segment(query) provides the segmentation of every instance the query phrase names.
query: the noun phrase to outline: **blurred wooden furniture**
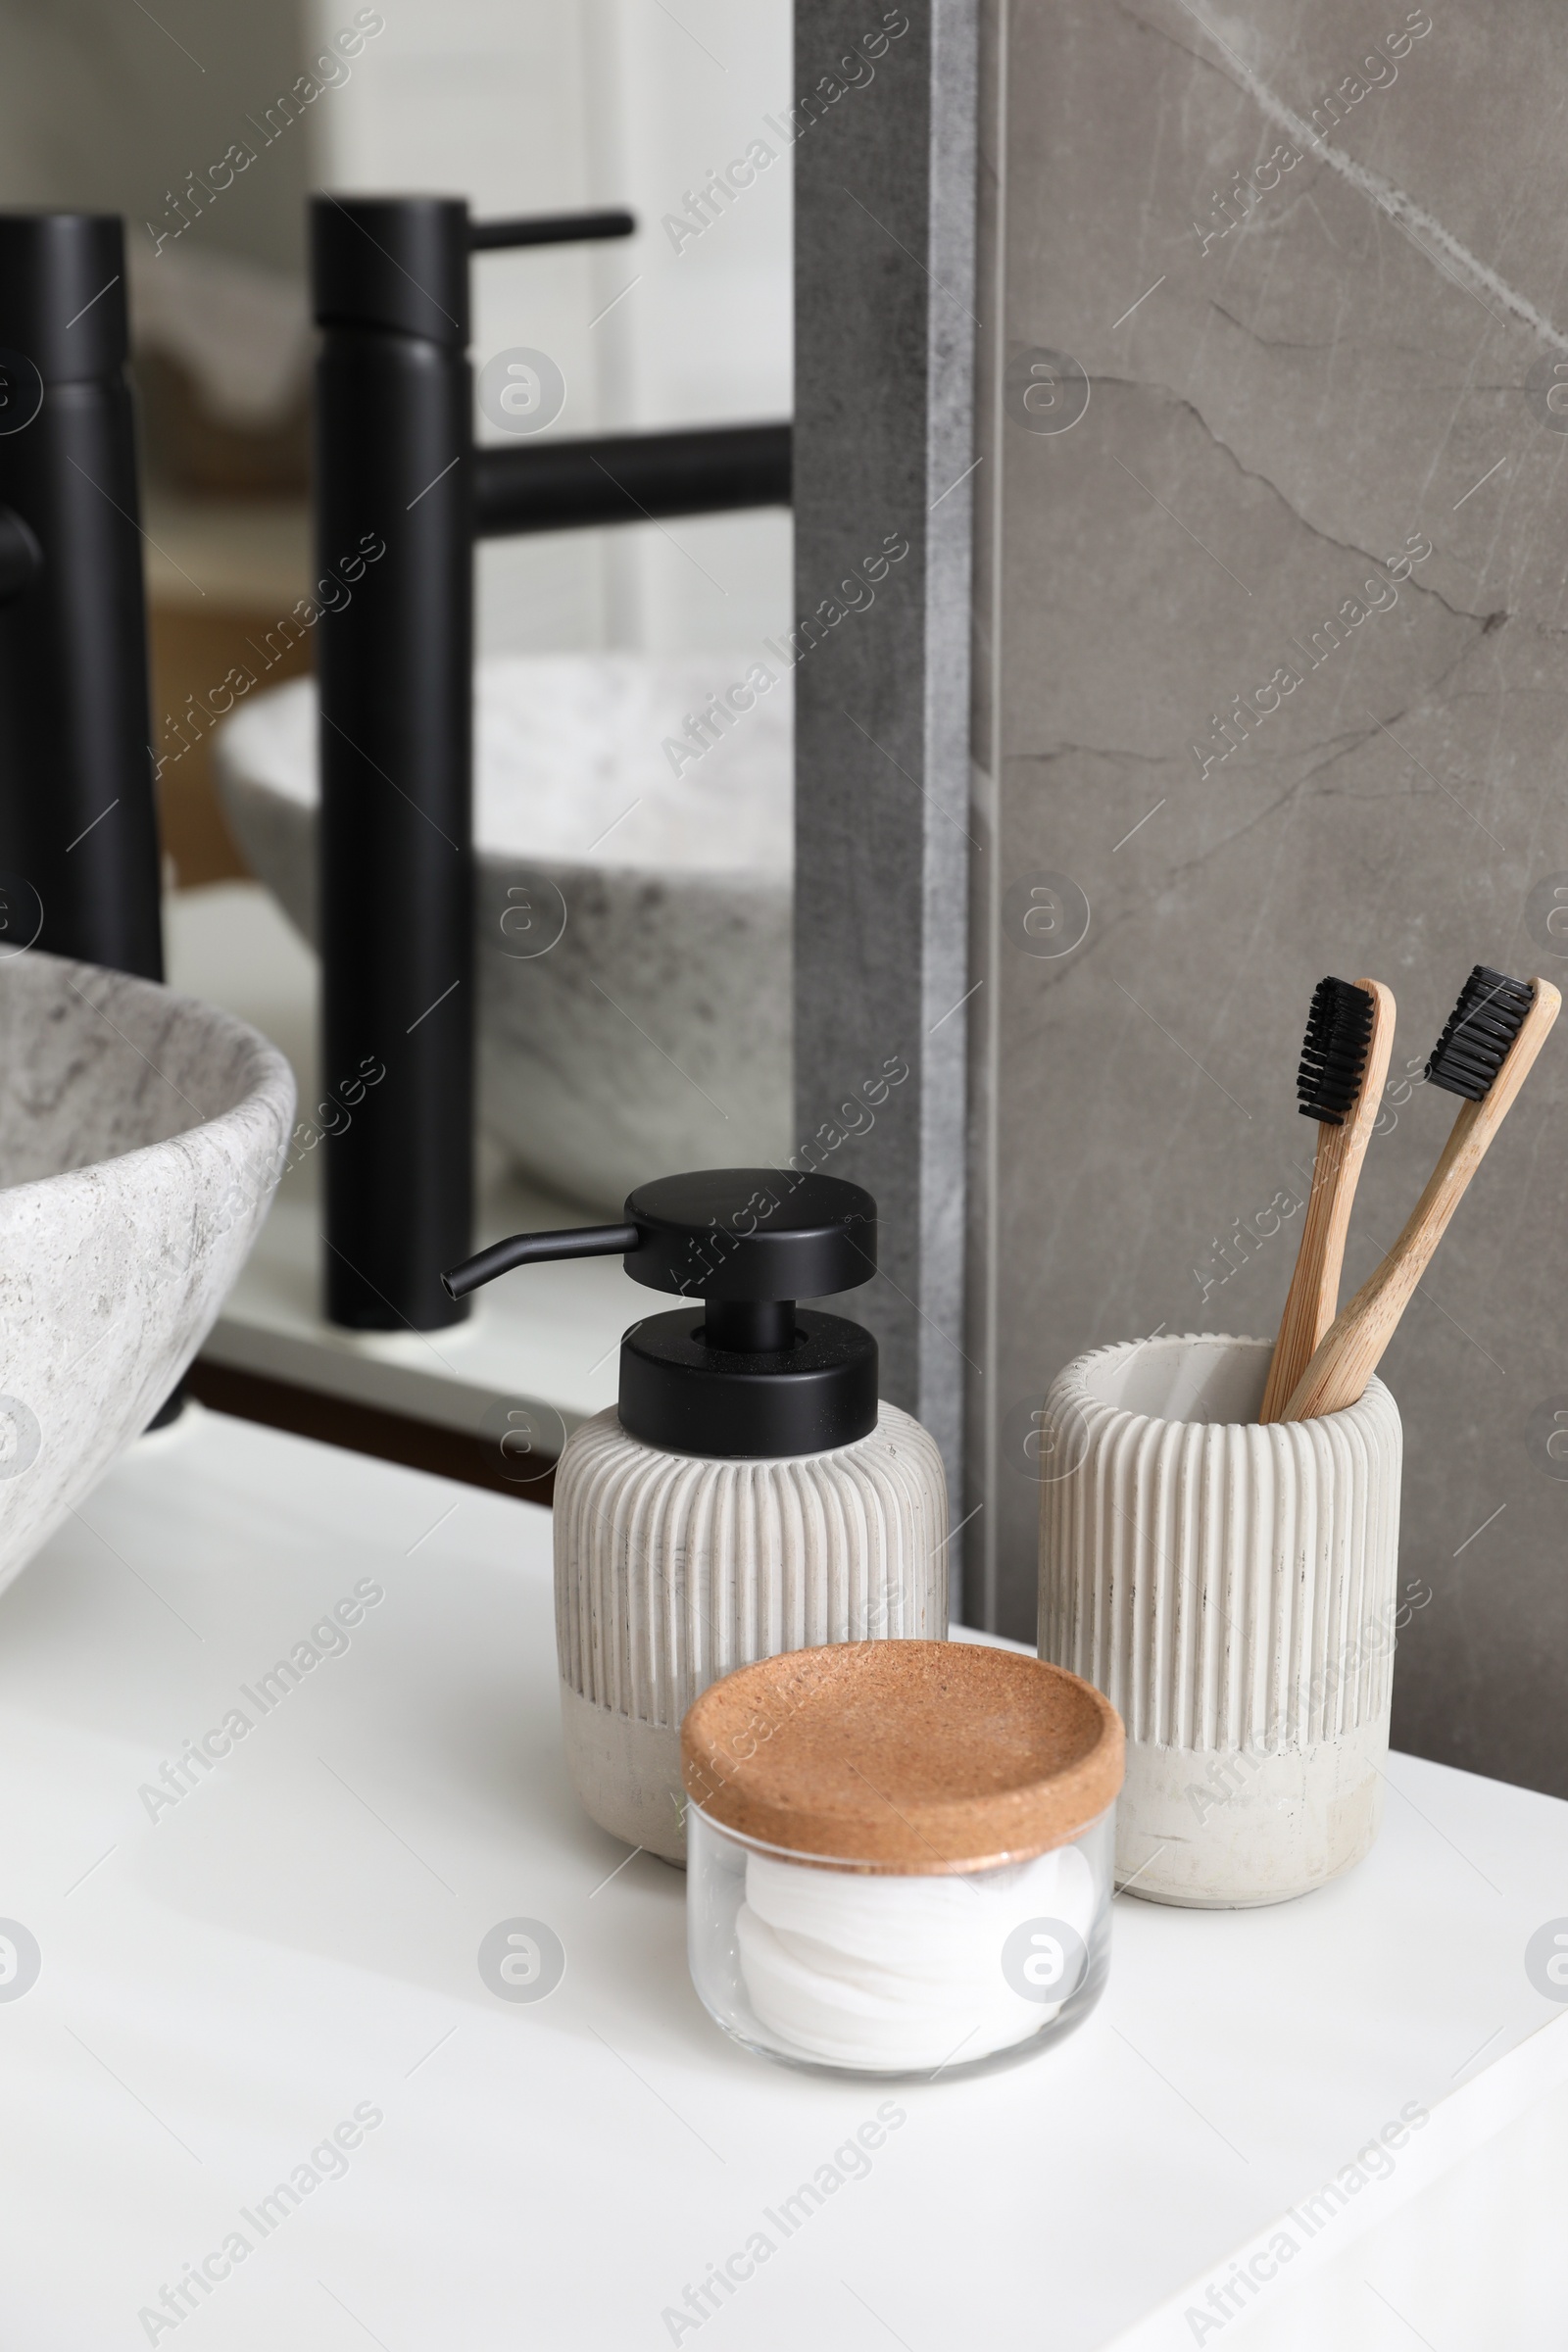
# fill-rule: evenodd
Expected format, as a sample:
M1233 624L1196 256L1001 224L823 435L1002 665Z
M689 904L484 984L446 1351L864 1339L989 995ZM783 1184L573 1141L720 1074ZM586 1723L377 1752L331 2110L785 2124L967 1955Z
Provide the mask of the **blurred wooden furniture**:
M187 888L248 874L222 815L213 780L212 738L221 717L238 698L308 670L313 662L308 507L298 500L189 499L148 488L146 537L154 756L167 877L174 888Z

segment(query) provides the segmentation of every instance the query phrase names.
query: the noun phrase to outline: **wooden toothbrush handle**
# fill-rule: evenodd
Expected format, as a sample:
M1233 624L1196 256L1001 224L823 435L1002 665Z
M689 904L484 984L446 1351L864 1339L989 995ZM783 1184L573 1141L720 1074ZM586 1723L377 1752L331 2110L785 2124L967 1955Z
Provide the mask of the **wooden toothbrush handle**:
M1351 1116L1342 1126L1320 1125L1312 1177L1296 1264L1270 1366L1259 1417L1266 1424L1289 1417L1286 1407L1318 1346L1335 1319L1348 1221L1364 1156L1379 1111L1394 1039L1396 1008L1392 993L1380 982L1364 978L1354 983L1373 998L1373 1022L1360 1088Z
M1463 1103L1435 1169L1393 1249L1345 1308L1315 1351L1282 1416L1297 1421L1342 1410L1360 1398L1464 1193L1524 1082L1560 1009L1561 998L1553 984L1538 977L1534 982L1535 1001L1484 1101Z

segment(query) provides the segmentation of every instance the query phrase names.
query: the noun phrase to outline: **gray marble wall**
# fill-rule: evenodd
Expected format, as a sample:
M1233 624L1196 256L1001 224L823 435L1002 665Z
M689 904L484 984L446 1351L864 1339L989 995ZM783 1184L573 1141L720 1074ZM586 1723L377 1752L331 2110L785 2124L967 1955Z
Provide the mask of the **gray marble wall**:
M1196 9L1182 0L988 0L983 114L979 519L971 1222L969 1614L1019 1636L1033 1634L1037 1499L1022 1444L1030 1408L1058 1365L1086 1347L1161 1328L1270 1334L1284 1299L1317 1128L1296 1113L1293 1078L1311 988L1322 973L1381 976L1399 1000L1391 1090L1348 1243L1347 1296L1396 1232L1451 1124L1455 1102L1413 1081L1473 962L1563 978L1568 909L1568 148L1560 134L1568 78L1561 13L1539 0L1423 9L1305 0ZM1411 1603L1395 1680L1397 1745L1568 1794L1568 1023L1562 1025L1473 1187L1383 1366L1406 1422L1402 1574Z
M878 1278L836 1303L878 1334L883 1396L914 1412L939 1441L956 1497L965 1370L962 1331L966 977L968 627L972 538L976 0L845 10L840 0L796 0L792 160L796 212L795 624L789 635L796 720L795 1160L869 1187L882 1212Z

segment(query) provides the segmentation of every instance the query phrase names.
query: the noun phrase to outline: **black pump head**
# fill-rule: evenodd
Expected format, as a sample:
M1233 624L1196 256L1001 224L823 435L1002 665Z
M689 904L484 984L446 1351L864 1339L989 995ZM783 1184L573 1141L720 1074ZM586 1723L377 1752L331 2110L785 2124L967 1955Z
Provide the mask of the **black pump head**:
M877 1210L871 1195L843 1179L765 1168L703 1171L663 1178L636 1188L624 1203L627 1217L638 1229L639 1243L627 1255L626 1273L649 1287L724 1302L760 1302L834 1295L868 1282L876 1271Z
M1302 1114L1329 1125L1342 1126L1353 1108L1367 1061L1374 1024L1374 1000L1369 991L1328 975L1318 983L1313 996L1298 1077L1298 1106Z
M1426 1082L1473 1102L1483 1101L1513 1044L1536 998L1532 987L1478 963L1465 983L1457 1004L1435 1048L1425 1072Z
M648 1287L702 1300L701 1309L652 1317L632 1327L621 1343L619 1412L626 1431L667 1450L731 1457L775 1457L833 1449L870 1434L877 1416L877 1348L869 1332L843 1318L796 1309L797 1298L836 1295L869 1281L877 1269L877 1211L871 1195L845 1180L788 1170L757 1168L702 1171L655 1180L627 1196L623 1224L511 1237L441 1276L450 1296L461 1297L517 1265L580 1256L621 1254L626 1275Z

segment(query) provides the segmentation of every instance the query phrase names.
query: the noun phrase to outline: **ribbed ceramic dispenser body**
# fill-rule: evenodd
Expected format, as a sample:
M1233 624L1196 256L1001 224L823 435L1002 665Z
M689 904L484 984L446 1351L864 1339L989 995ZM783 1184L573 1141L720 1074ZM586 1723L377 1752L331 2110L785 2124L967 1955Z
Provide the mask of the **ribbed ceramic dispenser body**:
M1370 1849L1379 1826L1391 1698L1402 1438L1396 1401L1375 1377L1357 1404L1315 1420L1258 1424L1271 1342L1192 1334L1105 1348L1075 1359L1054 1381L1041 1417L1040 1654L1094 1682L1120 1709L1127 1731L1127 1775L1118 1813L1117 1875L1139 1896L1192 1907L1242 1907L1293 1898L1350 1867Z
M679 1737L687 1707L711 1682L752 1661L817 1644L902 1638L944 1639L948 1615L948 1509L944 1470L936 1443L913 1418L884 1401L871 1434L834 1451L773 1458L709 1457L662 1450L626 1434L613 1407L587 1420L566 1443L556 1475L554 1524L557 1631L565 1749L573 1785L591 1817L625 1841L680 1863L686 1856Z

